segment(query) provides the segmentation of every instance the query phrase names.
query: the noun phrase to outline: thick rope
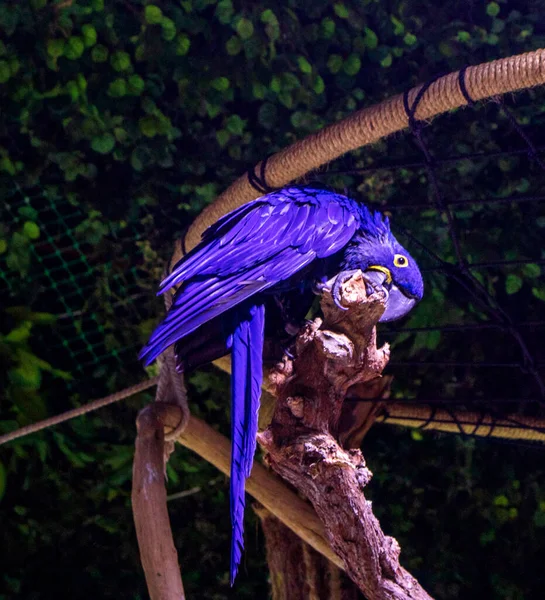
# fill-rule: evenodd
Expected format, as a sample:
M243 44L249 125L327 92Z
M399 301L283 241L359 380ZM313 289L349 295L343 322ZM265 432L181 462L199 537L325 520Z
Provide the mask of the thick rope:
M350 151L378 141L384 137L407 128L409 121L404 108L403 93L378 104L361 110L299 141L268 158L264 169L263 161L257 164L251 172L260 174L260 179L269 188L279 188ZM545 48L536 51L462 69L439 78L429 85L419 103L414 115L417 120L428 120L442 113L466 105L468 96L475 101L531 87L545 83ZM199 242L203 231L222 216L245 203L262 195L255 185L255 175L250 178L246 174L238 179L198 216L188 231L185 240L185 246L188 251ZM411 106L425 84L416 86L408 94L408 101Z
M490 437L514 440L533 441L545 442L545 421L535 418L524 417L519 415L501 419L495 419L492 415L473 412L457 411L452 411L424 406L407 405L400 403L387 405L385 414L377 416L376 422L424 430L429 430L483 437Z
M4 444L62 423L96 410L108 405L121 401L158 384L159 377L154 377L110 395L103 398L92 401L80 407L73 409L61 414L15 430L4 435L0 436L0 445Z
M386 412L376 418L377 422L413 428L454 433L463 433L470 436L493 437L515 440L538 441L545 441L545 420L519 416L498 419L486 414L461 411L448 411L427 406L418 406L399 403L385 406ZM122 400L159 384L159 377L154 377L103 398L90 402L83 406L21 428L0 436L0 445L4 444L70 420Z

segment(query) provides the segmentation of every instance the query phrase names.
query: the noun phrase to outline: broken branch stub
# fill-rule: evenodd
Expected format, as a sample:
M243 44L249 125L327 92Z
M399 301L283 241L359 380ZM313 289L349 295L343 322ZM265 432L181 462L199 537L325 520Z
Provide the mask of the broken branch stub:
M133 513L142 565L144 569L150 600L185 600L184 591L177 553L174 543L168 514L164 476L164 429L166 424L162 416L167 407L174 415L176 424L180 422L183 412L178 406L160 403L147 406L139 412L137 420L137 434L133 467L132 501Z
M361 451L343 449L338 442L340 418L345 398L350 389L380 377L389 357L389 346L376 347L376 324L384 310L385 297L379 289L367 295L364 277L359 271L341 286L341 301L346 310L338 309L327 289L323 293L321 303L324 317L308 323L298 336L295 346L295 358L284 357L282 363L271 373L270 380L277 397L275 413L271 425L257 438L267 453L267 460L274 470L293 485L311 502L324 525L329 542L337 555L343 560L348 574L369 600L431 599L418 583L399 563L400 548L396 540L384 534L362 491L372 477Z

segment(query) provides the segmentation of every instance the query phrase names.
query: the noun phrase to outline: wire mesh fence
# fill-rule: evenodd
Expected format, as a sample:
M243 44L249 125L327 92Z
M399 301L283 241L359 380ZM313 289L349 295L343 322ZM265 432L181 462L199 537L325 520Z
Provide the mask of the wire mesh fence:
M543 382L545 355L541 341L545 324L545 304L543 231L545 224L543 185L541 114L531 110L542 103L543 92L530 91L518 103L515 113L499 102L452 113L445 128L440 120L429 126L414 122L412 134L382 141L373 148L358 151L306 179L340 189L391 215L394 230L402 235L421 264L426 282L426 299L406 322L381 328L380 336L394 345L390 369L396 376L391 402L433 404L439 397L444 406L493 413L499 418L508 414L540 416L545 390ZM0 255L0 293L7 306L25 300L34 311L46 310L55 316L55 324L39 337L54 365L75 375L69 386L80 386L89 378L106 377L117 368L142 373L136 357L139 347L161 311L161 302L154 302L154 293L170 244L179 234L183 223L171 218L154 219L148 207L111 226L91 204L83 206L49 188L23 190L6 181L2 221L15 233L29 222L37 224L36 236L21 237L19 252ZM443 156L442 147L456 148L456 155ZM532 118L531 133L523 127ZM166 211L172 217L175 206ZM455 138L445 132L457 131Z

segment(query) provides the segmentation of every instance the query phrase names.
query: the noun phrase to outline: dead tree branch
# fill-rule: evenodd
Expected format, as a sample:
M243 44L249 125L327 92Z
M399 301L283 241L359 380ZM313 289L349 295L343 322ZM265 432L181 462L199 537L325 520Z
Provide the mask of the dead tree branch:
M167 499L164 478L164 436L165 420L161 418L161 409L167 405L152 404L143 409L139 414L137 420L137 433L133 471L132 506L141 559L151 600L184 600L185 596L177 555L173 540L167 508ZM175 414L173 427L177 426L182 417L182 409L173 405L168 405L170 412Z
M276 387L277 402L272 424L259 437L260 444L268 452L267 459L273 469L309 499L323 523L332 548L343 561L347 572L369 600L431 600L418 581L399 565L400 548L396 540L384 534L362 490L372 478L360 450L344 450L337 441L344 400L354 386L359 386L380 376L388 360L389 350L387 346L377 349L375 326L384 309L384 298L380 291L367 296L365 283L360 272L343 285L342 303L348 309L344 312L336 306L327 292L322 297L323 319L314 319L297 337L294 360L285 357L276 371L271 373L271 381Z

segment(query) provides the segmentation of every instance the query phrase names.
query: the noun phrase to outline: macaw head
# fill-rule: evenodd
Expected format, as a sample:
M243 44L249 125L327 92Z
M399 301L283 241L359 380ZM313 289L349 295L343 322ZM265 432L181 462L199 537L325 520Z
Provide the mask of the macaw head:
M366 214L362 226L346 250L343 265L346 269L360 269L364 272L366 279L370 280L375 286L380 286L387 295L386 308L380 319L381 322L396 320L406 315L423 296L423 279L418 266L415 261L407 251L395 238L391 232L388 219L377 213L371 213L362 207Z

